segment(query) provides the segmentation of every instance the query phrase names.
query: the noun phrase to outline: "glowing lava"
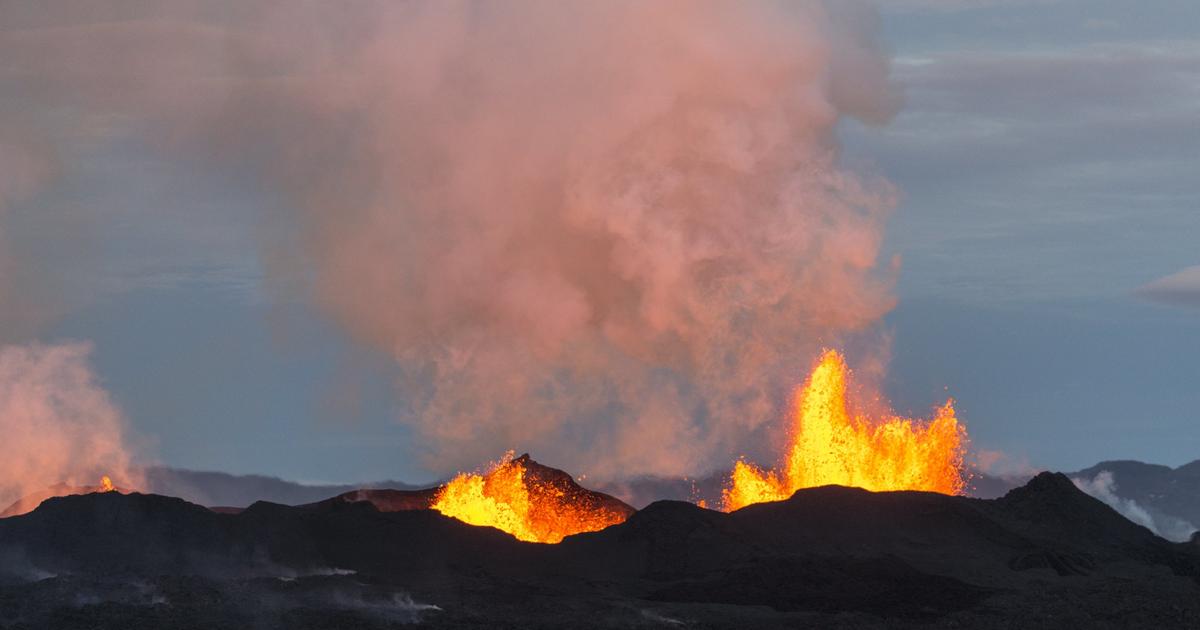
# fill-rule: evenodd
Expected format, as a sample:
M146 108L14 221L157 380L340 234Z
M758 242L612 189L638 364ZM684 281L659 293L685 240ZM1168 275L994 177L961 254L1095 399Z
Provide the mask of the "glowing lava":
M798 489L832 484L860 487L871 491L920 490L957 495L964 487L962 466L967 437L965 429L957 422L952 399L938 408L932 420L924 422L893 416L878 420L849 413L846 396L849 371L841 353L827 349L797 396L790 449L783 472L765 471L743 461L736 462L729 486L724 492L724 510L731 511L753 503L786 499Z
M629 515L586 498L586 492L566 485L570 481L548 478L539 479L530 474L526 457L513 460L510 452L485 474L462 473L456 476L439 492L431 508L449 516L473 525L495 527L527 542L558 543L568 535L599 530L624 521Z
M102 476L100 485L99 492L112 492L116 490L109 476L105 475Z

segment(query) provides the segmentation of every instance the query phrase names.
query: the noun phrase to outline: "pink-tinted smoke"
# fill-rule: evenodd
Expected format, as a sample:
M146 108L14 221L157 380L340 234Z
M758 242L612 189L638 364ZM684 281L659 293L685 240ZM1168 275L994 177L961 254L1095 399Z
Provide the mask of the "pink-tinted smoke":
M9 98L0 98L0 515L7 516L31 509L43 498L75 488L95 487L105 474L126 488L139 486L141 475L130 466L131 451L127 443L124 419L95 378L87 361L91 346L81 343L19 345L40 329L56 310L51 284L35 263L25 259L7 227L18 206L53 178L58 166L52 142L37 133L36 125L28 125L28 112L10 110ZM24 505L12 505L26 498Z
M128 488L140 486L139 473L132 467L124 419L104 390L98 385L88 363L89 345L77 343L0 347L0 462L0 510L24 497L42 494L48 488L61 484L70 487L92 487L98 485L102 476L107 475L120 487Z
M873 15L858 2L664 2L529 2L229 3L165 3L139 13L117 4L106 19L47 30L37 15L10 42L46 94L71 94L74 105L119 112L171 146L201 151L232 171L255 176L279 197L281 209L264 220L265 264L276 289L301 292L363 342L396 357L403 420L414 428L430 466L442 472L471 467L507 448L532 451L545 461L595 475L682 474L727 461L754 443L818 349L872 325L892 306L890 270L879 268L880 244L893 193L887 183L857 176L840 166L834 128L844 116L884 122L895 107L886 58L878 49Z
M424 6L381 16L379 29L312 73L323 77L298 92L318 122L301 151L285 151L274 165L300 214L304 243L298 258L312 263L314 299L364 340L390 350L407 372L403 392L416 400L409 420L428 441L433 461L461 467L485 459L499 444L534 450L596 474L690 472L741 446L738 439L774 415L774 402L819 341L874 323L893 303L876 262L891 191L839 169L832 131L842 113L877 115L887 107L886 63L821 5L671 2ZM849 66L834 54L859 52Z

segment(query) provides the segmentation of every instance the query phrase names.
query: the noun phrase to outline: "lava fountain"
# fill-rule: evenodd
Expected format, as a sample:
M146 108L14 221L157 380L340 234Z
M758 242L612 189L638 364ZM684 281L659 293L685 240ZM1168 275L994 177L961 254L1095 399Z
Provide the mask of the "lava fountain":
M460 473L441 489L430 508L472 525L495 527L527 542L556 543L573 534L600 530L624 521L633 510L606 495L585 490L576 485L569 476L540 466L534 469L527 455L514 459L510 451L484 474Z
M847 387L851 375L842 355L834 350L826 350L795 399L794 420L788 453L782 471L764 470L744 461L737 461L724 495L724 511L732 511L753 503L786 499L798 489L832 484L859 487L872 491L919 490L958 495L964 488L963 459L967 441L966 431L956 418L952 399L937 409L932 420L922 421L890 415L880 419L851 414L847 401Z

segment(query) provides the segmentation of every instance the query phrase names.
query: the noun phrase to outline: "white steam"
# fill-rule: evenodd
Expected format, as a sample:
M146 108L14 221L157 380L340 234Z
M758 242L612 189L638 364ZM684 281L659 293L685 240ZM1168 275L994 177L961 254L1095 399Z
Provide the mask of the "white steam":
M1117 495L1118 488L1113 473L1109 471L1100 471L1092 479L1082 478L1071 478L1075 485L1083 491L1108 505L1131 521L1145 527L1160 536L1169 540L1180 542L1188 540L1192 533L1197 531L1197 527L1186 521L1169 515L1155 514L1134 500Z

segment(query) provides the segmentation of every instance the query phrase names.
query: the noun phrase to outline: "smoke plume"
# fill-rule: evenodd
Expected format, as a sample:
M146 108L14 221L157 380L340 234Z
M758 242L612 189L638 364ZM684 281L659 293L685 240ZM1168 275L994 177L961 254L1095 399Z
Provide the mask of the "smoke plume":
M30 138L28 132L14 133L0 99L0 437L0 512L24 497L43 498L50 486L95 487L105 474L128 486L137 483L138 475L132 471L122 416L98 384L87 363L90 345L79 343L17 345L38 330L55 311L46 276L40 273L39 265L25 258L6 229L13 207L36 193L54 174L55 162L50 145Z
M86 362L90 347L84 344L40 345L3 345L26 338L43 324L49 313L45 284L37 276L37 266L22 258L6 227L13 206L31 196L54 175L54 162L48 144L17 130L16 118L4 111L5 99L0 99L0 436L0 512L25 496L43 494L48 486L65 483L70 486L95 486L103 475L115 476L126 483L133 481L122 433L122 418L93 377Z
M96 382L87 361L90 348L87 344L69 343L50 346L38 345L0 347L0 433L4 438L0 443L0 510L24 496L38 494L53 485L96 486L103 475L109 475L119 485L137 485L136 472L131 468L123 418L106 393Z
M1114 474L1105 470L1097 473L1092 479L1082 478L1071 478L1075 485L1083 491L1108 505L1131 521L1145 527L1161 537L1178 542L1186 541L1198 529L1193 525L1180 518L1153 512L1144 507L1135 500L1119 496Z
M352 8L316 3L161 3L135 10L121 2L64 25L55 3L13 12L6 49L42 96L90 111L118 112L121 126L157 139L162 147L202 155L227 172L257 177L281 202L264 220L264 259L275 291L301 293L363 342L396 358L403 420L415 429L430 467L441 473L487 461L508 448L533 451L553 463L598 475L687 473L729 461L772 421L822 344L838 343L876 322L893 304L890 269L881 269L877 256L894 191L885 182L859 177L840 166L834 130L844 116L884 123L896 106L872 13L857 2L678 2L355 3Z

